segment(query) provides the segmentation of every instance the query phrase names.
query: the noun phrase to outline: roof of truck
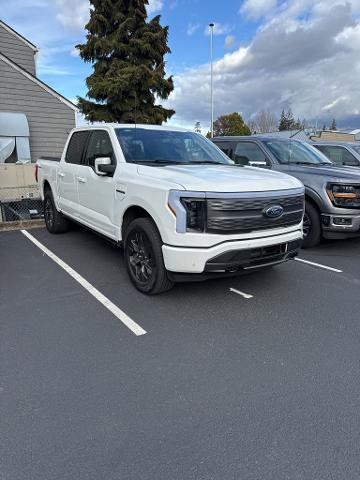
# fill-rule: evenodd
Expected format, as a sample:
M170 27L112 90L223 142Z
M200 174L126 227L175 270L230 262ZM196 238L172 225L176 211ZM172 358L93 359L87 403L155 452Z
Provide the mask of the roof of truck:
M289 141L294 142L301 142L301 140L290 138L286 138L276 137L269 135L252 135L250 136L218 136L213 138L212 140L217 141L245 141L254 140L263 141L265 140L270 141L274 141L274 140L288 143Z
M182 128L168 125L161 126L157 125L145 124L129 124L115 123L97 122L90 124L86 124L76 127L76 130L96 129L100 127L106 127L114 129L116 128L141 129L157 130L172 131L181 131L185 132L192 131L187 129Z

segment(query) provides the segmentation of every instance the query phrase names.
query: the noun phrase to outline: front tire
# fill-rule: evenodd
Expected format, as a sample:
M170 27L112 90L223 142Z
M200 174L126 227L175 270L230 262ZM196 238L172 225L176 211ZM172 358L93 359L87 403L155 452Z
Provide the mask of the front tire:
M153 295L165 292L173 287L173 282L168 278L168 274L164 264L162 249L162 241L159 233L155 225L151 219L147 218L139 218L132 221L128 227L125 234L124 251L126 265L129 276L132 282L137 289L144 294Z
M64 217L56 208L53 196L50 190L46 190L44 197L44 213L45 223L48 231L53 234L64 233L69 229L69 220Z
M321 231L320 216L318 211L310 202L306 202L305 207L304 223L303 228L304 235L303 244L303 248L310 248L315 246L319 244L321 239Z

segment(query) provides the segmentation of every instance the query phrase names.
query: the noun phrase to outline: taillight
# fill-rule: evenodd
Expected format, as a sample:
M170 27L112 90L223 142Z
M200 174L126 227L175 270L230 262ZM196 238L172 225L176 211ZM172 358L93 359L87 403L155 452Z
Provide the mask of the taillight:
M38 165L36 162L35 167L35 179L37 183L38 181Z

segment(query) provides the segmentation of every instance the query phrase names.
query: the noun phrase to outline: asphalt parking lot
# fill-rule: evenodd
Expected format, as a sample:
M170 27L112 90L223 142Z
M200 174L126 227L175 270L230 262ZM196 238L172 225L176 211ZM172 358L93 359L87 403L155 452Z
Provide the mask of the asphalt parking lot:
M130 284L122 262L121 250L90 232L79 227L64 235L52 236L44 229L30 230L30 234L108 299L107 307L20 231L0 233L1 270L0 274L0 480L207 480L360 479L360 410L360 239L324 243L318 248L301 252L301 259L320 265L293 261L262 273L202 283L184 284L161 296L147 297L140 294ZM141 328L139 336L123 323L125 314Z

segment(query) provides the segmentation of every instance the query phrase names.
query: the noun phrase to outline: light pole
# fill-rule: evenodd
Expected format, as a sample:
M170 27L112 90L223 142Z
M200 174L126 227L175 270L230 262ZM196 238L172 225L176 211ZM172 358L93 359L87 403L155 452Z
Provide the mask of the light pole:
M211 70L211 79L210 83L211 83L210 87L211 93L211 138L213 138L214 134L214 129L213 125L214 121L214 111L213 90L213 43L214 23L210 23L209 25L210 29L210 50Z

